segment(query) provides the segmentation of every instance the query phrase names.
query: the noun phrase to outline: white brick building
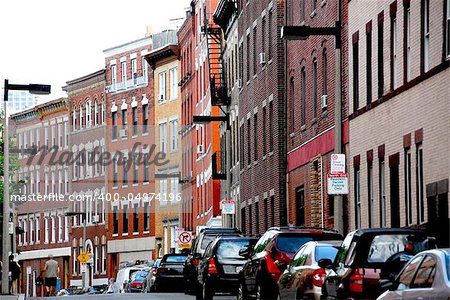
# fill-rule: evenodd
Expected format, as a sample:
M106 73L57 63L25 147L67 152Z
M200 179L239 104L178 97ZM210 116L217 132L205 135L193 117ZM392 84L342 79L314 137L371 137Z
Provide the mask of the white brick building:
M438 237L438 242L448 246L449 210L448 200L450 169L450 74L449 68L450 52L449 46L450 32L450 0L402 0L392 1L350 0L349 5L349 89L350 149L348 154L350 178L349 211L349 228L372 227L394 227L419 226L428 228L432 234Z

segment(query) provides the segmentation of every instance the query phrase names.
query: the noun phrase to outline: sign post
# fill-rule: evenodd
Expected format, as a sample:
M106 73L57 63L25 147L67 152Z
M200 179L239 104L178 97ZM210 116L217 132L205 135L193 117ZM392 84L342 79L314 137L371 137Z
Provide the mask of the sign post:
M233 200L224 200L220 203L222 203L222 214L227 215L234 215L235 213L236 202Z
M327 191L329 195L344 195L348 194L348 174L346 174L345 154L331 154L331 165L330 172L327 176Z

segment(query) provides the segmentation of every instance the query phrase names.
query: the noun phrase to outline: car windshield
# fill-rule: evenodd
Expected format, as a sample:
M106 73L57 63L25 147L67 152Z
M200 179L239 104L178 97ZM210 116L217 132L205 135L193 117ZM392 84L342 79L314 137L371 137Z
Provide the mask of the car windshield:
M145 279L148 274L148 271L140 271L135 273L134 273L132 277L132 280L135 281L140 281Z
M248 246L249 244L249 240L223 240L219 245L217 249L216 254L218 259L244 259L243 257L239 256L239 250Z
M425 236L406 234L383 234L381 235L376 235L373 239L370 246L368 253L367 261L370 263L384 263L388 258L397 253L404 251L406 244L413 244L414 254L432 248L434 248L432 244Z
M215 238L215 236L209 235L204 235L201 245L201 249L204 250L206 249L210 242L214 240Z
M164 261L164 262L169 263L184 263L187 257L187 256L178 255L176 256L167 256Z
M317 263L320 259L324 259L327 258L332 260L333 262L335 258L339 248L338 246L319 246L317 247L316 248L315 256Z
M152 267L152 268L156 268L159 267L160 263L161 263L161 259L157 259L159 260L156 260Z
M279 236L277 240L276 245L278 249L278 250L289 253L294 253L304 244L312 240L313 240L313 238L309 236Z
M446 256L445 254L446 259L447 273L448 280L450 281L450 252L446 252Z

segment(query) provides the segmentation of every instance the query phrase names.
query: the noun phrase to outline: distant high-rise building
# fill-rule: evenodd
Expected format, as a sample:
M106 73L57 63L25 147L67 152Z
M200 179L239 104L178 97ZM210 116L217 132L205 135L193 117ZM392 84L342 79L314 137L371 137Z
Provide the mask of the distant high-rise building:
M9 91L8 98L8 105L9 113L16 113L35 106L36 105L38 101L38 97L34 95L33 95L27 91ZM0 103L0 111L3 111L4 106L3 102L4 98L4 96L2 92Z

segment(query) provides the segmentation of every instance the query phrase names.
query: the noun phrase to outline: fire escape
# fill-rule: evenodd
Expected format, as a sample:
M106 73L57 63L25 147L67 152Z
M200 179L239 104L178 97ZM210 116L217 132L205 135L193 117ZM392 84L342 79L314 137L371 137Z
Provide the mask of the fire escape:
M210 87L211 95L211 105L220 107L222 114L221 118L226 121L227 129L229 125L227 112L223 110L222 106L228 106L230 103L230 97L228 96L228 92L226 84L226 76L223 62L222 33L222 29L218 26L214 24L209 24L205 17L205 24L202 29L203 33L206 35L207 43ZM219 151L212 154L212 175L213 179L226 180L226 161Z

